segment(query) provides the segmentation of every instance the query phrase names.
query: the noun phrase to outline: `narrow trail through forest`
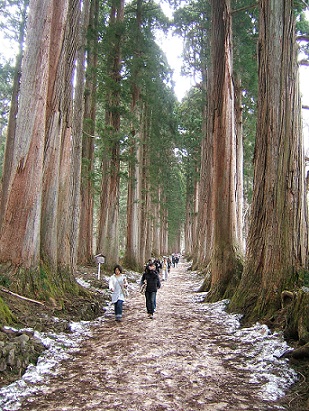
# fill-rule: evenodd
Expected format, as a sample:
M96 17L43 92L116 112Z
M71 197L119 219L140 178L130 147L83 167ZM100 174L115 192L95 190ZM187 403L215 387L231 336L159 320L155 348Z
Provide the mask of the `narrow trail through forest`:
M172 269L168 281L164 282L157 295L157 309L153 320L147 318L144 296L138 293L137 288L131 291L131 296L124 306L124 317L121 323L115 322L112 307L108 310L105 318L100 324L93 327L91 337L86 336L79 348L70 359L63 361L56 374L43 383L41 389L23 399L21 409L25 411L34 410L38 411L93 410L153 411L166 410L170 411L265 410L286 409L277 402L263 399L264 381L252 381L250 368L246 363L246 354L253 342L249 339L239 342L232 325L228 323L229 314L219 320L209 304L200 304L201 295L195 292L200 281L195 274L187 270L187 264L180 263L177 268Z

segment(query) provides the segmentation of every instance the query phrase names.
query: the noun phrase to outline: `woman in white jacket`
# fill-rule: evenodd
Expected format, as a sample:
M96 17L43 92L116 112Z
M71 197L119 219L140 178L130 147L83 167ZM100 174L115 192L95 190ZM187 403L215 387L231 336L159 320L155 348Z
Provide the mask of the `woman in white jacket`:
M122 268L119 264L114 267L114 273L111 277L109 281L109 288L112 292L112 303L114 304L115 318L116 321L121 321L122 319L123 302L124 302L127 291L128 283L126 277L122 273Z

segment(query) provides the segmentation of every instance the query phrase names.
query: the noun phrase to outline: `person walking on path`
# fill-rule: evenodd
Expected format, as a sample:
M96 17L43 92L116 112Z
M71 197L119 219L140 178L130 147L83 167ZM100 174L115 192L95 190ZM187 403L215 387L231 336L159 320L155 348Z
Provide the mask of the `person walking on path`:
M163 281L167 281L168 275L168 265L167 258L165 257L163 257L162 268L162 279Z
M146 282L146 292L145 290L146 306L147 311L149 319L153 319L153 315L156 308L156 295L157 291L161 286L159 276L156 270L156 266L153 262L147 265L147 266L142 276L141 281L141 285Z
M114 304L115 318L116 321L122 321L123 302L125 301L125 296L127 292L128 283L126 277L122 273L122 268L119 264L114 267L114 273L111 277L109 281L109 288L112 292L112 303Z

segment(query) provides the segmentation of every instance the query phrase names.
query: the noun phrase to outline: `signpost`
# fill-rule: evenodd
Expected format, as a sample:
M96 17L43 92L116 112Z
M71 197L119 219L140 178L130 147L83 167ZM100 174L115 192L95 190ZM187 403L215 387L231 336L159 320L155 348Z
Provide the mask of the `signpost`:
M100 274L100 268L101 264L104 264L105 262L105 258L106 258L103 254L99 254L94 257L96 262L98 265L98 280L100 280L101 279Z

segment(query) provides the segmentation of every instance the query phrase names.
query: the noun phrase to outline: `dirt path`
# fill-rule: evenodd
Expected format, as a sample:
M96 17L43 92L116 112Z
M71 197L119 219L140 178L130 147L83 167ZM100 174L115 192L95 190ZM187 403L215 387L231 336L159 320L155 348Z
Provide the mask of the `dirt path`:
M173 270L168 280L158 292L157 301L157 311L153 320L146 317L144 297L137 292L133 293L124 308L123 323L116 323L111 309L100 327L94 327L92 337L84 340L79 350L71 360L62 363L56 376L51 378L47 386L43 386L40 394L36 393L24 400L21 409L25 411L36 410L52 411L79 410L167 411L268 410L284 409L274 403L263 401L258 394L263 388L257 383L250 382L250 372L246 367L245 360L239 357L239 352L235 353L235 340L225 336L229 324L213 322L211 315L207 315L197 300L197 294L193 292L197 285L196 278L187 271L185 264L179 264L178 268Z

